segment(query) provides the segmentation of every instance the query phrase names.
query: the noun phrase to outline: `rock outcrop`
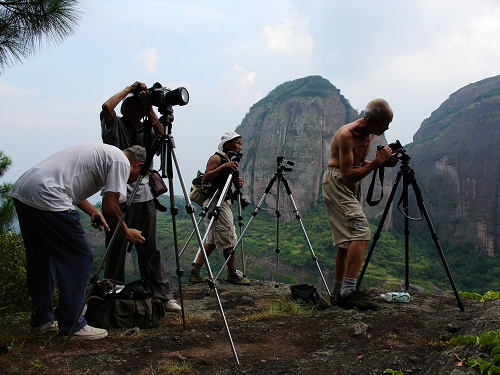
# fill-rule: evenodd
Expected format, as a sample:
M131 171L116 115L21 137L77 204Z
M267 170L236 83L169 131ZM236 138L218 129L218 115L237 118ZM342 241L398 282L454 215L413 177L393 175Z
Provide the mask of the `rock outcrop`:
M358 118L359 114L341 94L339 90L327 80L319 76L310 76L281 84L261 100L252 106L236 131L243 136L244 148L240 171L245 182L244 193L257 205L263 196L271 180L278 171L283 172L288 183L295 203L300 213L306 213L321 197L321 179L328 162L330 143L334 134L341 126ZM275 210L275 197L278 183L276 181L262 205ZM291 211L292 207L286 193L280 194L280 210ZM288 168L292 167L293 171L283 171L276 160L279 156L294 163L293 167L287 164L282 164ZM373 157L376 145L387 143L383 136L374 140L369 158ZM383 210L385 200L378 206L367 209L369 215ZM385 179L387 185L384 191L391 191L391 174L389 170ZM378 197L379 192L375 191L374 198ZM365 184L371 182L366 178Z
M458 244L473 243L477 250L491 256L498 256L500 252L499 244L500 228L499 218L500 182L500 160L498 153L500 142L500 76L495 76L466 86L454 93L422 123L420 128L414 136L414 142L406 147L411 158L410 165L414 169L417 181L423 193L425 203L433 222L440 230L440 237Z

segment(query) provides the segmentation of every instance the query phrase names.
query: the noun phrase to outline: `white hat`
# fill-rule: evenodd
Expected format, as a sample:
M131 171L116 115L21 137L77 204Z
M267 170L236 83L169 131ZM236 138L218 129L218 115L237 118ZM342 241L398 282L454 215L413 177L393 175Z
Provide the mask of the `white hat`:
M241 137L240 135L232 131L227 131L229 132L225 132L221 137L221 141L219 145L218 144L218 149L221 151L223 151L223 146L226 142L236 138Z

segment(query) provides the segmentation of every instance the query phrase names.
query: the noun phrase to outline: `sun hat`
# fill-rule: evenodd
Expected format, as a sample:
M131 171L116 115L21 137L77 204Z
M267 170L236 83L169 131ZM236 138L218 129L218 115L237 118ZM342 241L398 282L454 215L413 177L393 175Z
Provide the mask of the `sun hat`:
M218 149L221 151L223 151L223 147L226 142L232 140L236 138L241 137L240 135L232 131L226 131L221 137L221 141L219 145L218 144Z

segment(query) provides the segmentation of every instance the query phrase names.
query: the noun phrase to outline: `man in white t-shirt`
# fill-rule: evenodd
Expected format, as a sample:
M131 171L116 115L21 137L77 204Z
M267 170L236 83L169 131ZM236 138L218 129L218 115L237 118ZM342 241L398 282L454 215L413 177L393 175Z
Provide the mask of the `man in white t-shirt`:
M33 328L41 332L59 329L61 336L68 335L85 299L93 260L92 250L85 238L83 228L80 223L81 215L74 207L75 205L90 216L92 224L95 228L109 230L109 226L117 226L121 216L119 204L126 200L127 184L137 180L147 155L143 147L134 146L123 151L113 146L95 143L88 143L70 147L46 159L20 177L10 192L18 217L26 252L28 290L34 307L38 316L38 325ZM87 325L84 318L80 317L72 335L74 338L95 340L107 336L107 331ZM129 227L123 222L120 228L121 234L129 241L135 244L144 243L144 238L138 230ZM102 209L108 219L107 223L104 216L86 199L101 190L104 195ZM55 322L52 301L56 284L59 291L58 316Z

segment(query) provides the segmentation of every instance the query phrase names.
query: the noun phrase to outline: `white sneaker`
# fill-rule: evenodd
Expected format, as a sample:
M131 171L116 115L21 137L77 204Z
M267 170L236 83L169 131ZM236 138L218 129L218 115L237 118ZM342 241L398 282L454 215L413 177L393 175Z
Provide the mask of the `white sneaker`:
M50 332L55 332L59 331L58 321L54 320L53 321L47 322L39 326L34 327L30 327L33 332L43 333Z
M182 310L181 306L177 304L176 300L172 299L173 300L169 300L166 302L164 304L165 311L170 312L181 312Z
M78 331L72 334L71 338L89 340L95 340L103 338L107 336L108 334L107 330L86 325Z

